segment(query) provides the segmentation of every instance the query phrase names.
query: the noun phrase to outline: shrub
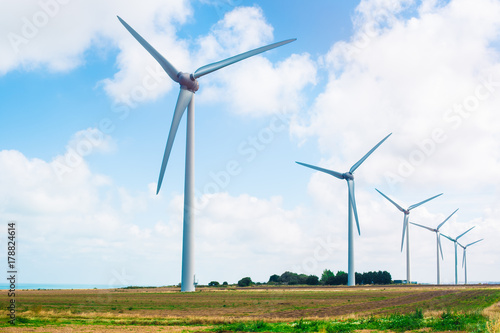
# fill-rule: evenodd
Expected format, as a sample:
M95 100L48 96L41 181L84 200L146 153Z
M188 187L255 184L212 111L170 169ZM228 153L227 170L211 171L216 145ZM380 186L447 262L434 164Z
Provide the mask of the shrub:
M238 286L241 287L246 287L252 285L253 283L250 277L246 277L242 278L242 279L238 281Z

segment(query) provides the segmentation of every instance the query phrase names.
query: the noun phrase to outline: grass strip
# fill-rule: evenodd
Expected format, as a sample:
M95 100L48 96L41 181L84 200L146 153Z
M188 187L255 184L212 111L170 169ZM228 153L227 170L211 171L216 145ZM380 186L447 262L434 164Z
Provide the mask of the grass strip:
M301 319L290 323L268 323L261 320L219 325L210 330L217 332L281 332L285 333L292 332L352 332L356 330L389 330L397 332L402 332L426 328L436 331L442 331L455 330L470 332L488 332L487 326L488 320L482 315L473 313L468 314L445 312L439 317L432 317L424 318L423 314L421 310L417 310L413 313L409 314L394 314L381 318L372 317L365 319L352 319L328 321L316 320L305 320Z

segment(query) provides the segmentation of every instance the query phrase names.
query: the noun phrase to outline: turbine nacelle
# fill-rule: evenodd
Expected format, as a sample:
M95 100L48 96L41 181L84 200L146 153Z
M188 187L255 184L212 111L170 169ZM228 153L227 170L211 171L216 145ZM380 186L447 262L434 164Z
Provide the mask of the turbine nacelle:
M343 179L348 180L354 180L354 177L352 173L351 172L347 172L342 174L343 178Z
M177 75L178 81L181 86L181 87L194 93L195 92L199 90L199 84L194 75L189 73L179 72Z

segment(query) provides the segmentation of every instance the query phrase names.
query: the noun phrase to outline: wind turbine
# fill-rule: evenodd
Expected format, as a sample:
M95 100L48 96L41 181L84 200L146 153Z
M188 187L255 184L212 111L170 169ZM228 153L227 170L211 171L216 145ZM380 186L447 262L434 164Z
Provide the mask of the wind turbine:
M344 179L347 181L348 189L348 286L355 286L354 254L354 242L353 221L352 217L354 213L358 232L360 234L359 224L355 199L354 188L354 178L353 173L383 142L393 133L390 133L357 162L352 166L348 172L342 173L299 162L296 163L331 175L339 179Z
M458 236L454 239L444 234L441 235L453 242L454 242L455 252L455 285L459 284L458 283L458 279L457 256L457 243L458 239L474 228L475 226L472 227L463 233Z
M407 283L411 283L410 276L410 257L409 234L409 224L408 226L409 219L409 215L411 210L431 200L442 195L443 193L434 196L418 203L410 206L406 209L403 208L377 189L375 190L378 192L395 206L404 214L401 250L402 252L404 243L405 233L406 231L406 239L407 251L406 253Z
M430 231L435 232L436 236L436 242L437 250L436 248L437 254L437 283L439 286L440 282L440 264L439 255L441 252L441 258L443 258L441 242L440 241L440 235L439 230L458 210L457 208L456 210L434 229L421 225L416 223L410 222L412 224L426 229Z
M468 247L483 240L484 239L481 239L474 242L468 244L464 246L457 242L463 249L463 254L464 252L463 258L463 260L462 267L466 268L465 269L465 284L467 284L467 268L466 257L466 253L467 247Z
M291 39L272 44L249 51L199 68L192 74L180 72L141 36L123 20L118 16L119 20L132 35L158 62L172 80L180 84L180 91L175 108L161 167L156 194L160 189L172 147L179 124L185 110L188 109L187 120L186 158L185 171L184 206L183 239L181 291L195 291L194 276L193 226L194 183L194 94L199 88L198 78L232 64L266 51L287 44L297 39Z

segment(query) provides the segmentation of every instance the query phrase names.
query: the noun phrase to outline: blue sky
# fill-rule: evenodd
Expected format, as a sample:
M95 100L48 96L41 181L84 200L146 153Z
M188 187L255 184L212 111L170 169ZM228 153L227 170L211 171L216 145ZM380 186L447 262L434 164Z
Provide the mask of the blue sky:
M461 208L443 227L442 232L454 236L476 225L463 239L465 243L485 238L468 250L468 281L500 281L499 250L494 241L500 236L499 215L500 71L499 53L500 1L486 0L422 1L394 0L350 2L342 1L248 1L242 0L148 1L140 8L117 1L62 2L45 0L0 5L2 21L0 46L6 51L0 62L0 221L17 220L19 231L19 262L22 282L169 285L180 282L185 134L185 118L180 124L160 195L154 193L178 89L116 19L119 14L179 69L190 73L200 66L270 43L294 37L296 41L201 78L196 98L196 188L197 192L195 270L200 284L213 280L234 282L247 275L260 282L288 270L319 276L324 268L347 271L347 184L294 164L296 160L344 172L389 132L394 134L356 171L356 191L362 236L355 236L356 271L388 270L396 280L405 278L405 254L400 252L402 214L375 191L376 187L405 207L444 191L444 195L413 211L410 220L433 228L457 208ZM435 283L435 241L432 234L414 227L411 231L412 280ZM453 282L453 245L443 238L442 282ZM228 165L237 165L237 172L227 177Z

